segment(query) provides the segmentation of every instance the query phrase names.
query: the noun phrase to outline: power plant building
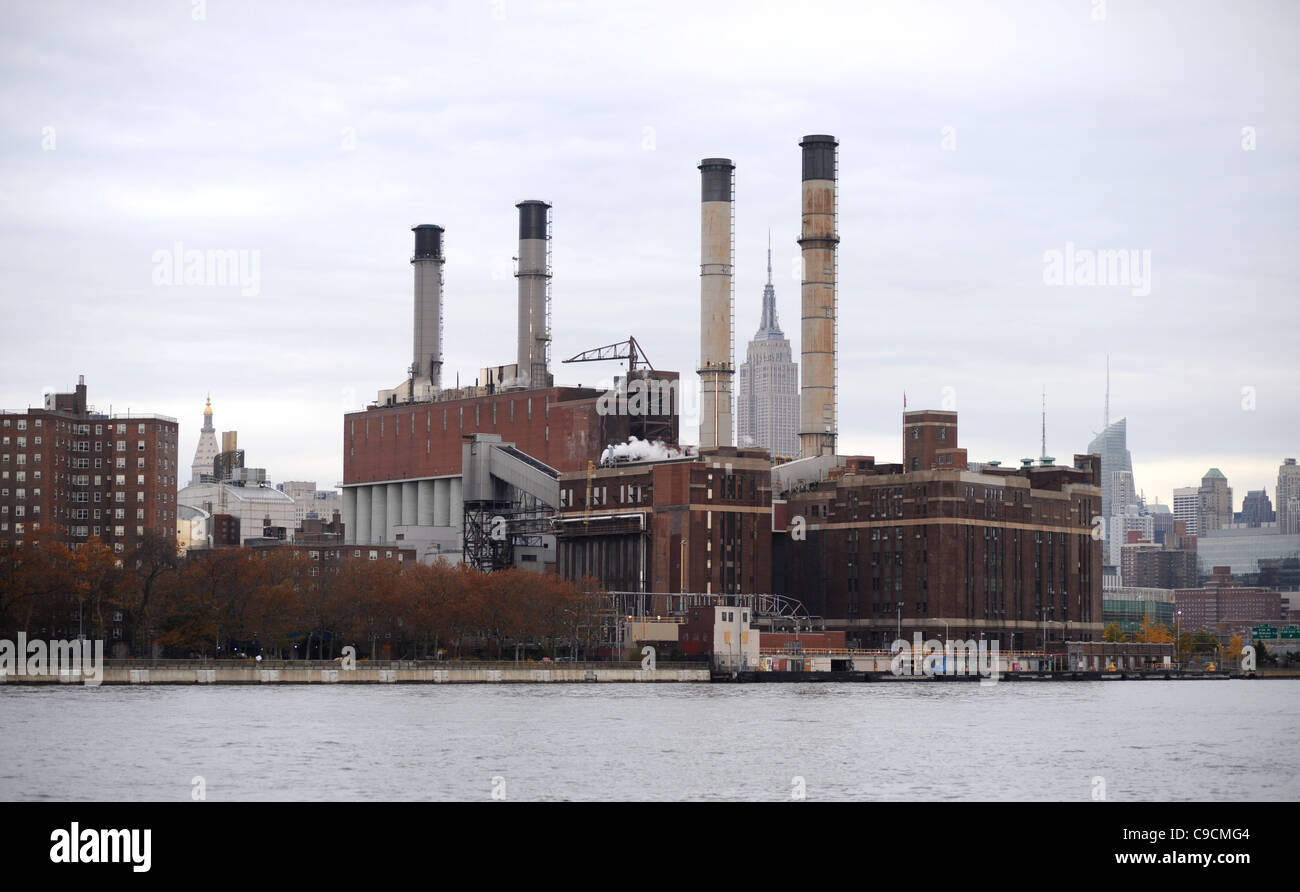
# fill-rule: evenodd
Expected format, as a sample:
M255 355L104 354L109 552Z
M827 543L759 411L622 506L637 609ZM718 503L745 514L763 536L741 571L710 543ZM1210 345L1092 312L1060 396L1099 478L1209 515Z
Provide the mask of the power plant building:
M549 364L549 204L520 202L519 306L513 365L485 367L473 387L444 388L438 332L420 335L407 381L383 392L369 409L344 415L344 544L412 548L423 562L443 555L488 570L510 566L551 570L574 582L590 577L647 616L710 606L779 602L858 648L886 647L900 635L995 640L1006 650L1055 646L1064 640L1100 640L1103 630L1103 543L1093 527L1109 491L1101 450L1115 459L1109 471L1132 475L1121 421L1107 428L1094 450L1058 467L1049 456L1005 468L993 460L973 467L959 441L956 412L925 410L904 412L900 462L838 454L837 379L837 140L816 134L801 140L801 361L797 367L777 320L770 265L761 325L737 377L733 357L734 163L722 157L701 160L700 362L701 412L698 449L679 445L679 405L674 397L634 409L631 395L643 386L675 395L677 374L636 368L636 352L611 391L555 385ZM443 249L441 227L416 227L416 320L440 319ZM796 425L791 429L795 369L802 376ZM773 403L786 400L762 422L761 396ZM762 378L765 365L789 376Z
M675 444L678 434L677 373L639 369L617 379L613 390L555 386L549 368L550 204L532 200L519 203L518 321L516 363L483 369L477 384L456 388L441 387L441 303L443 299L443 227L427 225L415 226L416 353L407 382L381 392L374 406L344 416L344 472L342 506L345 545L393 545L413 549L421 561L466 560L485 571L511 565L554 569L554 535L547 517L559 507L559 473L583 469L598 461L606 447L652 429ZM646 405L628 397L629 390L652 394Z
M785 532L775 538L773 578L777 590L800 600L811 613L825 618L826 629L844 629L852 646L879 648L919 630L927 638L998 639L1003 649L1040 648L1046 643L1102 637L1102 548L1092 535L1091 518L1100 512L1100 461L1097 455L1075 455L1073 467L1026 463L1014 469L987 462L981 472L967 471L964 450L957 449L955 413L911 412L904 414L905 442L918 444L901 464L877 464L872 457L833 456L824 468L806 468L808 458L773 468L776 528ZM926 444L921 424L945 433Z

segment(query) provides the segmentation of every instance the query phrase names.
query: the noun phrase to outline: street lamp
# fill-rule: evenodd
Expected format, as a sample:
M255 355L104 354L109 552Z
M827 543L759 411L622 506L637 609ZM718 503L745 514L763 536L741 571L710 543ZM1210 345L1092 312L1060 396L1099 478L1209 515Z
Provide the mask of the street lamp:
M1177 666L1179 662L1179 649L1180 627L1180 619L1182 612L1181 608L1176 611L1175 621L1176 619L1175 648L1175 665Z
M903 605L903 601L897 601L897 631L896 640L901 640L901 610Z

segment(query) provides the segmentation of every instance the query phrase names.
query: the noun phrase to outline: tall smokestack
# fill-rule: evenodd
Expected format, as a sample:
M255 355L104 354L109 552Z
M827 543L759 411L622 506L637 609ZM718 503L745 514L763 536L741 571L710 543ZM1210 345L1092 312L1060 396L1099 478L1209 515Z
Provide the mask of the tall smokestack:
M700 427L700 446L704 448L733 445L732 375L734 370L733 353L733 311L732 274L734 250L733 237L733 209L734 165L729 158L707 158L698 165L702 173L701 303L701 355L699 371L702 388Z
M548 261L550 204L537 200L525 200L516 205L519 211L518 300L518 384L527 387L550 387L549 358L550 330L549 324L548 285L551 274Z
M836 347L837 341L836 252L839 239L836 231L837 139L827 135L808 135L802 141L802 227L799 242L802 252L802 288L800 453L802 457L836 454Z
M442 306L443 228L435 225L422 224L411 228L415 234L415 250L411 262L414 269L414 349L411 376L415 383L439 390L442 359Z

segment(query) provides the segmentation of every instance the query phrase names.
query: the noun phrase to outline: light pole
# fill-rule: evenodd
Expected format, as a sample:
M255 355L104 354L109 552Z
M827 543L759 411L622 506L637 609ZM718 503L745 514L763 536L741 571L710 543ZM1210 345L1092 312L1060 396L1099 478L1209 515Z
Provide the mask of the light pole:
M903 601L898 601L896 609L897 611L897 631L896 640L901 640L901 610L903 605Z
M1175 666L1177 666L1179 662L1179 649L1180 627L1180 621L1182 610L1180 609L1176 611L1175 622L1176 620L1175 645Z

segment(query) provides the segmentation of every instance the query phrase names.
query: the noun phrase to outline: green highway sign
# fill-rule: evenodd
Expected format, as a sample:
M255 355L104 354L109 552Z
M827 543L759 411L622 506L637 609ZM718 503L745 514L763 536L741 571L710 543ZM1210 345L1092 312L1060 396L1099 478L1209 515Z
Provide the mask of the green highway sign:
M1290 625L1283 628L1280 633L1280 637L1283 639L1300 639L1300 627L1294 625Z
M1278 637L1278 631L1276 627L1269 625L1257 625L1252 630L1252 639L1273 639Z

